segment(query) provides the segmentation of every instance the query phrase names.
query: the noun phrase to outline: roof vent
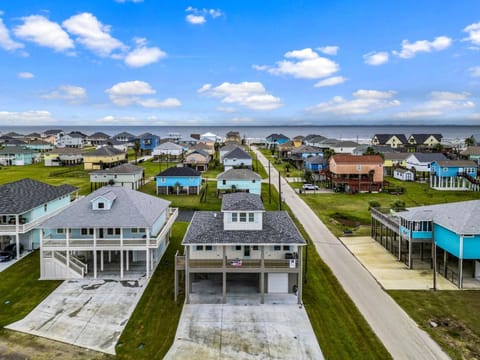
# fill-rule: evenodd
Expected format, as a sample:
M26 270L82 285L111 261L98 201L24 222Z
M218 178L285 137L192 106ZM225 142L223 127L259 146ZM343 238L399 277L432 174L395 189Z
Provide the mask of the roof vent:
M217 217L217 213L215 213L213 215L215 219Z

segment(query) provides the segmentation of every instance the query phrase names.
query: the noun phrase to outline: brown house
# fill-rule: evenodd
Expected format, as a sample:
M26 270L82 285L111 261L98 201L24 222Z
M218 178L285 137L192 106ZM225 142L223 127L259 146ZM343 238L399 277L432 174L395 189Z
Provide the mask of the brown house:
M384 161L382 157L378 155L360 155L338 154L331 157L329 163L329 178L333 187L337 190L352 193L360 192L381 191L383 184L383 165Z

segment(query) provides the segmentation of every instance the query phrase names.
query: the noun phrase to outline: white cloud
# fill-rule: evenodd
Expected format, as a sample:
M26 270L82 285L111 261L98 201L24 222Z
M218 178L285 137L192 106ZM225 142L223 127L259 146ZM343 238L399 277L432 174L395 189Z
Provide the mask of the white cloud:
M189 13L184 19L191 24L195 25L199 25L203 24L207 22L207 17L215 19L223 15L223 12L219 9L205 9L207 8L200 9L194 8L191 5L184 10Z
M364 61L366 64L376 66L384 64L388 62L389 60L389 53L387 52L371 52L364 55L363 54Z
M120 41L114 38L110 34L111 26L103 25L92 13L83 13L73 16L63 22L62 25L66 28L69 33L77 36L77 41L84 46L96 54L102 57L112 56L114 51L125 51L127 47Z
M306 109L307 112L315 114L325 113L329 113L337 115L359 115L371 113L371 112L391 107L399 106L400 102L393 98L397 92L393 91L362 90L361 90L358 90L352 94L354 99L347 100L340 96L336 96L330 101L321 103Z
M457 92L439 91L433 91L428 96L429 100L415 107L411 110L398 113L395 117L407 119L425 117L439 117L447 114L450 112L454 111L471 109L475 107L475 103L468 98L470 98L470 94L466 92L456 93Z
M212 87L211 84L206 84L200 88L197 92L216 98L221 98L221 102L227 104L236 104L254 110L273 110L283 106L279 98L267 93L267 92L263 85L259 82L251 82L231 83L225 82L216 87Z
M41 110L31 110L33 111L18 112L0 111L0 122L9 125L13 123L17 125L39 125L54 122L52 115L49 111Z
M264 71L268 69L269 67L266 65L258 65L254 64L253 66L252 64L252 68L259 71Z
M337 55L339 48L338 46L326 46L317 48L315 49L321 52L327 55Z
M425 40L421 40L411 43L407 40L402 40L402 47L400 51L393 51L393 54L400 57L405 59L409 59L415 57L417 52L426 52L439 51L443 50L447 48L452 44L452 40L448 37L444 36L440 36L431 41Z
M475 66L477 67L473 67L469 68L470 75L473 77L480 77L480 66Z
M158 47L146 47L146 39L142 38L135 39L137 46L134 50L127 54L125 61L126 64L131 67L142 67L156 62L168 55Z
M24 23L14 28L14 32L16 36L22 39L36 43L38 45L54 49L55 51L62 52L74 48L74 44L67 33L56 23L49 20L43 16L39 15L33 15L22 18Z
M285 58L295 60L284 60L278 61L274 67L262 65L254 65L255 69L268 71L271 75L289 75L295 78L314 79L318 79L330 76L338 71L339 71L339 65L331 60L320 56L310 48L306 48L306 49L290 51L284 54Z
M70 85L62 85L56 89L46 94L42 95L42 98L49 99L58 99L65 100L71 103L79 103L87 97L87 93L85 89L81 87Z
M127 124L134 125L139 125L139 121L140 120L135 117L131 116L127 116L119 117L111 115L108 115L96 120L96 123L99 123L105 125L118 125L116 124L123 125Z
M115 0L115 2L120 3L128 3L126 2L140 3L144 1L145 0Z
M217 110L225 113L234 113L238 111L233 107L217 107Z
M477 23L474 23L469 25L463 29L463 31L468 33L469 36L463 40L469 41L476 45L480 45L480 22Z
M203 15L201 15L187 14L185 18L188 23L196 25L203 24L207 21Z
M322 80L318 82L313 86L317 87L325 87L337 85L345 82L347 79L341 76L335 76L337 77L332 77Z
M13 40L10 36L9 30L6 27L2 19L0 17L0 47L8 51L12 51L23 48L25 46L24 45L20 43Z
M29 79L34 78L34 74L33 74L30 72L22 72L18 74L17 77L21 79Z
M177 107L181 106L181 102L177 99L173 98L168 98L162 101L152 98L145 98L144 95L152 95L156 93L156 90L147 82L135 80L136 81L131 81L118 83L105 91L109 96L110 100L116 105L121 106L137 105L149 108L156 108Z

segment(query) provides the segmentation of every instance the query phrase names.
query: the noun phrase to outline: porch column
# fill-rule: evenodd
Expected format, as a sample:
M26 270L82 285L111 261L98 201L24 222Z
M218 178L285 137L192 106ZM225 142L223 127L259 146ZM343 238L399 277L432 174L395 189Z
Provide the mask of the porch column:
M98 229L94 228L94 235L93 242L94 240L93 247L93 253L94 271L94 279L98 278L97 277L97 260L96 243L97 242L96 231Z
M402 235L399 236L398 247L398 260L401 261L401 253L402 239Z
M447 277L447 270L448 258L448 254L446 250L444 250L444 258L443 271L444 277Z
M225 304L226 302L226 279L227 275L226 270L223 270L222 275L222 303Z
M15 236L16 238L16 259L19 259L20 257L20 249L19 228L19 214L15 215L16 234Z
M127 250L125 251L126 265L126 271L129 271L129 250Z
M100 269L103 273L104 269L104 253L103 249L100 253L101 261L101 269Z
M265 283L264 285L265 277L265 271L264 254L264 250L265 246L261 246L261 263L260 282L260 290L261 304L264 304L264 293Z
M458 263L458 270L458 286L461 290L463 287L463 239L464 239L462 234L460 237L459 260Z
M303 245L298 252L297 277L298 282L297 287L297 304L302 304L303 284L303 270L302 272L303 264ZM309 244L305 245L308 246L308 245Z
M120 278L123 279L124 272L123 259L123 228L120 228Z
M69 247L70 239L69 229L68 228L64 229L64 230L66 234L66 265L68 273L69 273L70 265L70 251Z
M111 263L111 250L109 250L108 253L108 262Z
M145 251L146 251L146 278L148 279L150 276L150 255L148 247L147 247ZM128 263L128 258L127 261ZM127 253L128 255L128 252Z
M189 258L190 246L185 246L185 257L186 255L185 262L185 300L186 304L190 304L190 281L189 262Z
M44 232L43 229L40 229L39 245L40 247L40 279L43 279L44 277L44 266L43 243L43 236Z
M412 239L410 238L408 242L408 265L409 269L412 269Z

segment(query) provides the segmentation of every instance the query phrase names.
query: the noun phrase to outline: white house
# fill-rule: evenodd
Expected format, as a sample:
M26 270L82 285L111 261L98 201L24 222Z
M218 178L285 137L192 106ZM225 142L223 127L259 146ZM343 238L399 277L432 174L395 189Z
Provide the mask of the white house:
M223 161L224 156L235 149L240 147L240 145L236 144L230 144L225 146L224 146L219 149L220 162L224 162Z
M144 172L144 168L132 164L126 163L114 167L101 170L94 171L90 173L90 178L91 189L92 191L92 184L95 189L105 185L120 186L137 191L145 182Z
M225 155L223 156L223 160L222 162L224 166L224 170L226 171L235 167L241 167L252 168L252 157L246 152L240 148L237 147Z
M40 279L69 279L90 276L94 278L115 275L122 279L126 276L144 274L148 278L155 270L169 243L171 229L179 210L169 208L170 202L144 193L122 187L105 186L84 197L40 225Z
M431 164L435 161L443 161L448 159L441 153L412 153L407 157L406 162L406 167L411 170L418 172L430 172L430 168Z
M56 135L55 146L59 148L71 147L78 148L82 148L84 144L84 140L82 136L78 133L74 133L66 134L64 131L60 132Z
M407 169L401 168L394 168L393 175L394 178L397 179L404 181L414 181L415 179L415 175L413 171Z
M184 150L182 146L179 145L171 142L164 142L153 149L152 154L154 156L167 156L171 158L178 158L182 156Z

